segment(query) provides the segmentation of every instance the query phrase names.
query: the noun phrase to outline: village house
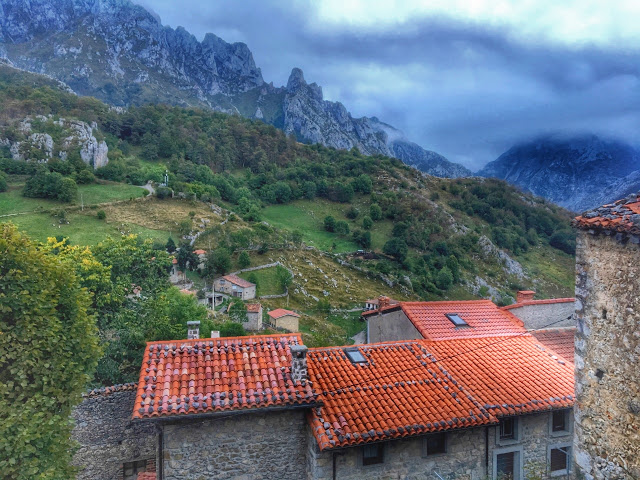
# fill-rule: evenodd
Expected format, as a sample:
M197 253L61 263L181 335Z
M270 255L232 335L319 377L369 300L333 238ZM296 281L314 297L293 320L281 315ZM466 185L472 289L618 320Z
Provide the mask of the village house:
M219 293L221 292L227 295L244 300L250 300L256 298L256 285L235 275L225 275L214 280L214 290Z
M498 316L476 336L464 333L475 327L439 333L430 339L409 339L346 347L306 348L299 334L150 342L147 346L135 395L129 390L117 393L133 415L128 422L120 415L118 424L91 431L94 438L108 429L111 435L83 446L77 463L93 473L103 464L105 472L142 470L158 479L227 478L240 475L247 478L312 479L398 478L495 479L505 474L523 480L525 469L533 468L560 478L569 478L572 446L573 364L543 345L519 324L508 325ZM148 447L137 450L130 448L137 442L141 445L156 445L155 456ZM93 405L115 394L84 399ZM91 423L93 419L77 418L79 424ZM97 454L101 449L112 453L107 457ZM95 412L93 408L85 406L79 412ZM81 472L79 479L94 478Z
M247 330L253 331L262 329L263 309L261 303L250 303L246 305L247 311L247 318L246 322L243 322L243 327Z
M575 308L575 298L534 299L535 291L518 291L516 298L516 303L503 307L502 310L507 310L520 319L528 330L537 330L551 325L555 328L575 328L574 314Z
M285 309L279 308L267 313L268 315L270 324L275 328L285 330L291 332L299 332L299 321L300 315L295 312Z
M577 402L575 420L576 472L581 479L636 479L640 477L640 303L640 192L616 202L585 213L574 220L577 228L576 279L576 310L577 328L575 357Z
M374 298L376 299L367 299L365 302L364 311L366 311L377 310L379 307L379 303L380 299L378 298ZM389 298L389 304L391 305L395 305L399 302L398 301Z

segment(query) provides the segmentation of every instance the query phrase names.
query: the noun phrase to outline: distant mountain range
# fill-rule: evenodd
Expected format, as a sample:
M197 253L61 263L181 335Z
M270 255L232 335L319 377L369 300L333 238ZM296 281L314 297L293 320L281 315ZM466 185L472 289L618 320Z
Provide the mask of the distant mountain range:
M546 198L573 211L580 212L624 197L630 193L640 191L640 152L629 145L618 141L601 139L593 135L567 137L556 135L542 137L532 141L516 145L479 171L478 175L503 179L527 191Z
M249 48L243 43L230 44L212 34L207 34L201 42L181 26L175 29L162 25L156 17L144 8L127 0L1 0L0 5L0 55L19 68L49 75L67 84L78 94L94 96L112 105L123 106L156 103L204 107L265 121L295 136L300 142L319 143L341 149L358 148L362 153L392 156L426 173L443 177L459 177L472 175L468 169L410 141L398 130L374 117L354 118L341 103L324 101L321 87L305 81L302 71L294 67L285 88L265 82Z

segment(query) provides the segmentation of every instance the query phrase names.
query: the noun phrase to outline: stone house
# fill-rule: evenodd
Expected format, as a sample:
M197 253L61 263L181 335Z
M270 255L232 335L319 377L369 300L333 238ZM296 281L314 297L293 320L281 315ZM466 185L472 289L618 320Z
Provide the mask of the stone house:
M214 280L214 287L216 292L221 292L233 297L242 299L243 300L250 300L256 298L256 285L235 275L225 275Z
M573 317L575 308L575 298L534 299L535 291L517 291L516 303L501 308L509 311L523 322L525 327L530 330L540 329L552 324L554 328L575 327L575 322Z
M575 344L576 384L577 400L575 418L576 473L579 479L640 479L640 259L640 192L616 202L585 213L574 220L577 229L576 276L576 309L577 331Z
M299 321L300 315L295 312L280 308L268 312L269 322L273 327L291 332L299 332Z
M365 302L364 311L367 311L376 310L379 308L380 298L376 298L372 299L367 299ZM390 305L394 305L398 304L398 301L390 298L388 300L388 304ZM381 297L383 298L383 302L385 302L387 297Z
M247 311L247 321L243 323L243 327L247 330L261 330L262 328L263 309L261 303L250 303L246 305Z
M154 472L157 479L277 478L281 479L434 478L478 480L508 474L522 480L525 468L535 463L559 478L567 478L571 456L573 389L573 365L555 356L526 332L499 343L495 338L457 338L441 341L423 339L346 347L306 348L299 334L151 342L147 345L133 404L130 396L123 397L121 409L132 411L132 418L122 415L118 423L105 425L110 431L107 441L92 441L80 448L86 453L75 460L82 469L79 479L95 478L95 471L103 463L111 466L98 478L115 479L144 465L147 478ZM76 413L77 422L89 433L96 418L92 409L81 406ZM136 442L145 447L136 453L129 450ZM83 434L76 437L84 444Z

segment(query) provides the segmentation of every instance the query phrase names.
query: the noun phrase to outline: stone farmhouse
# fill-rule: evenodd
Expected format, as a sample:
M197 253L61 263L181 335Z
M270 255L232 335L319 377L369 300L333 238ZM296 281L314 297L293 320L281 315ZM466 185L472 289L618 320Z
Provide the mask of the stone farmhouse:
M288 331L289 332L299 332L299 321L300 315L295 312L286 309L278 308L267 313L270 323L274 328Z
M574 220L577 229L576 290L576 308L577 332L575 344L576 384L575 440L576 472L579 479L640 479L640 219L640 192L616 202L585 213Z
M306 348L299 333L147 343L136 391L113 388L91 394L76 412L76 421L85 428L76 430L81 449L75 460L82 468L79 479L97 478L92 474L102 468L101 478L134 479L141 475L158 479L228 478L335 479L380 478L470 480L496 479L504 475L523 480L526 469L533 468L560 478L569 478L572 460L574 385L573 363L534 338L516 317L488 302L420 302L458 313L468 326L456 325L444 315L427 321L433 333L426 339L421 336L346 347ZM419 302L402 302L399 306L383 306L377 317L413 310L421 316ZM118 415L106 416L105 405Z
M256 285L235 275L225 275L214 280L214 287L217 293L221 292L234 297L244 300L250 300L256 298Z
M247 313L247 318L246 322L243 322L243 327L247 330L255 331L257 330L261 330L263 325L262 321L263 315L263 306L259 303L246 303Z

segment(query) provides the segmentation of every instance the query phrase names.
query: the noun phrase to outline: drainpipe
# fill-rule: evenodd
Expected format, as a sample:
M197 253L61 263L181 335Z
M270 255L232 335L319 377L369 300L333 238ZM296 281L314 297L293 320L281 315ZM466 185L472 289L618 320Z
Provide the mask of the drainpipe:
M485 474L488 479L489 475L489 428L487 425L485 428Z
M332 476L333 480L337 480L337 456L339 455L341 456L345 454L345 452L332 452Z

